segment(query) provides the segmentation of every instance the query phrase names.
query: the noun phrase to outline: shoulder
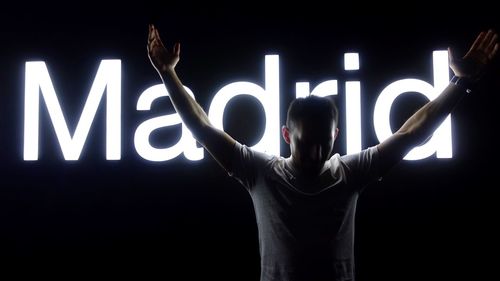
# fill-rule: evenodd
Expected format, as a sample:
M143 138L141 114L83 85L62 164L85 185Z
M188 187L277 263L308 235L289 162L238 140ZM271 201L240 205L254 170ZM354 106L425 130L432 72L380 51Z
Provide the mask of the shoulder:
M245 159L249 161L254 162L257 164L261 164L268 165L279 160L281 157L274 155L269 154L265 152L259 151L255 149L244 144L238 143L240 142L235 142L234 146L234 150L236 154L240 156L240 158Z
M337 154L336 154L339 160L349 166L350 165L355 165L361 163L373 162L378 161L379 156L379 152L377 146L372 146L355 153L348 154L341 156Z

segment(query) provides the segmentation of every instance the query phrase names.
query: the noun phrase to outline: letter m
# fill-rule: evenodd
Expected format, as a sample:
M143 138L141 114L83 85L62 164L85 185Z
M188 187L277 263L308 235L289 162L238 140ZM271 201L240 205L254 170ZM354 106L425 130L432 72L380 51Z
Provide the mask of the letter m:
M78 160L105 90L107 94L106 107L106 160L119 160L121 156L121 60L102 60L74 132L72 137L70 133L47 68L45 62L41 61L26 62L25 79L24 137L24 161L38 160L39 148L39 100L41 95L44 100L65 160Z

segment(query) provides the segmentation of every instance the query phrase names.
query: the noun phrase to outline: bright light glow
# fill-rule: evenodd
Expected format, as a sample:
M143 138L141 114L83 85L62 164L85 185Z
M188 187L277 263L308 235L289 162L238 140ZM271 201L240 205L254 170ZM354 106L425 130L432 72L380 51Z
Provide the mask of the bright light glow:
M296 98L304 98L310 95L316 95L314 96L324 97L332 95L337 95L338 93L338 85L337 80L329 80L322 82L315 87L311 93L310 90L310 86L309 82L300 82L296 83Z
M433 51L433 69L434 87L437 95L443 91L449 84L450 77L449 72L449 60L447 51ZM453 154L452 147L452 138L451 117L451 113L434 133L436 145L439 149L436 150L436 154L437 158L452 158Z
M73 135L69 131L64 115L45 63L41 61L26 62L24 129L24 161L39 160L39 126L40 94L44 100L65 160L78 160L80 156L99 105L106 89L106 160L120 160L121 153L121 60L102 60L99 67ZM264 86L245 81L234 82L223 87L213 97L208 116L214 126L223 130L224 110L230 100L239 95L249 95L257 99L263 107L265 115L265 128L263 136L253 148L257 150L280 156L280 120L279 55L266 55ZM151 161L166 161L174 158L183 152L186 158L193 161L204 159L204 149L199 146L176 112L147 120L138 126L134 136L134 144L139 156ZM433 101L449 84L448 51L433 51L433 73L434 85L418 79L401 79L390 84L381 92L375 104L373 120L376 134L379 141L383 141L393 134L390 125L390 113L392 105L397 97L408 92L418 92ZM361 81L347 81L345 85L346 103L346 132L347 154L359 152L362 148L361 115ZM428 142L411 150L405 158L407 160L416 160L428 157L435 153L438 158L452 158L452 147L451 119L449 115L435 132ZM154 148L148 140L153 131L163 127L174 126L182 123L182 135L176 144L167 148ZM296 98L312 95L323 97L338 94L338 80L328 80L318 84L311 92L309 82L296 82ZM137 103L137 111L149 111L152 104L157 98L170 96L162 83L146 89L141 95ZM344 53L344 70L359 70L359 53ZM194 96L190 89L185 87L190 96Z
M347 147L347 154L357 153L362 150L361 129L361 86L359 81L347 81L346 84L346 135L347 139L346 143Z
M265 88L253 83L247 82L235 82L227 85L220 89L211 102L209 113L209 118L212 124L223 131L223 118L224 110L228 102L233 98L239 95L249 95L255 97L263 106L266 118L266 125L263 136L259 142L253 146L254 149L276 155L280 155L280 125L279 114L280 110L279 93L279 55L265 55Z
M102 60L101 62L73 136L71 136L47 68L44 61L26 62L25 79L25 103L24 126L24 160L29 161L38 160L39 140L39 97L40 91L45 102L65 160L78 160L82 150L105 89L107 94L106 107L106 160L119 160L121 156L121 60Z
M296 98L304 98L310 95L310 86L309 82L297 82L296 85Z
M178 113L174 113L150 119L140 124L137 129L134 136L134 143L136 150L140 156L147 160L159 162L160 161L166 161L174 158L183 152L186 158L193 161L203 159L204 155L203 148L196 146L196 141L189 130L182 121ZM166 148L156 148L151 145L149 141L149 137L154 130L164 127L180 124L182 123L182 135L180 140L173 146ZM169 96L169 93L163 84L158 84L147 89L141 94L137 103L137 111L149 111L153 102L159 98ZM194 98L194 95L189 88L184 87L190 96Z
M395 99L400 95L407 92L417 92L422 94L430 100L434 100L449 83L449 69L447 51L434 51L433 56L434 86L424 81L416 79L403 79L392 83L383 90L377 100L374 112L374 125L376 134L380 143L392 135L389 118L391 107ZM437 129L430 140L426 143L413 149L405 156L404 160L414 160L423 159L428 157L436 152L437 158L452 158L451 119L449 115Z
M359 54L357 53L345 53L344 56L344 69L350 71L355 70L359 70Z

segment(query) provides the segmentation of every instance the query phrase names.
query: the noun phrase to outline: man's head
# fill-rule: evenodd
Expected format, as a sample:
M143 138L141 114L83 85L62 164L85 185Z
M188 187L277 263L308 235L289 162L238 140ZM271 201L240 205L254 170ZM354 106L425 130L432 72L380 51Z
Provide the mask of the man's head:
M288 109L286 125L282 127L282 133L285 140L290 146L293 162L295 166L305 173L313 175L319 173L325 162L331 157L334 141L338 132L337 124L338 120L338 112L337 108L332 100L315 96L309 96L305 98L299 98L293 101Z

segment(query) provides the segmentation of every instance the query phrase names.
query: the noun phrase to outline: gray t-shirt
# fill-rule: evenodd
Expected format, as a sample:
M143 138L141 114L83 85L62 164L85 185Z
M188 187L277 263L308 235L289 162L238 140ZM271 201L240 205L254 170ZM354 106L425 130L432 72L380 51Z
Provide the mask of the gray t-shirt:
M250 194L253 202L258 227L261 262L261 281L289 281L304 280L311 281L330 280L341 281L354 280L354 219L357 199L364 186L378 178L378 151L376 147L371 147L358 153L344 156L335 153L325 164L320 176L314 180L305 180L290 164L290 158L276 157L257 151L236 142L234 149L234 155L232 169L229 174L243 184Z

